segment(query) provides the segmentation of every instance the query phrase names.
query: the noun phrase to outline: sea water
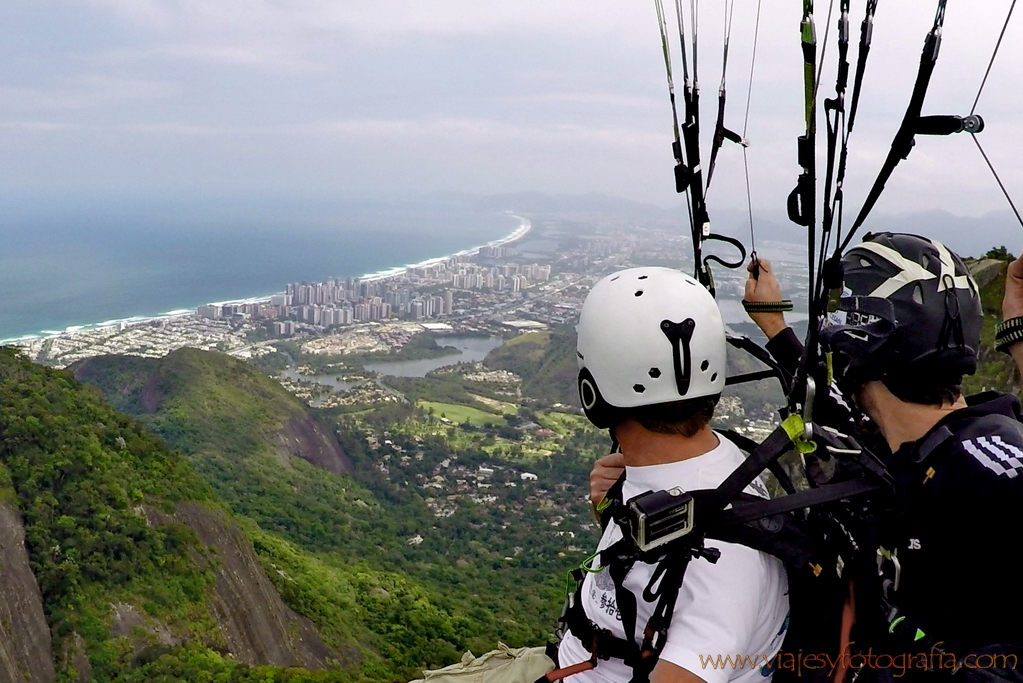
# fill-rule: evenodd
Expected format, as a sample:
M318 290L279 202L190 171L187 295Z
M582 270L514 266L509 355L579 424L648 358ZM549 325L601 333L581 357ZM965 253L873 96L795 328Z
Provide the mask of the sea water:
M0 339L9 339L135 316L148 317L194 308L205 303L266 296L283 290L288 282L321 281L331 277L355 277L450 254L506 236L520 224L518 218L496 211L477 212L469 203L454 201L378 202L247 202L223 203L127 202L50 204L0 201Z

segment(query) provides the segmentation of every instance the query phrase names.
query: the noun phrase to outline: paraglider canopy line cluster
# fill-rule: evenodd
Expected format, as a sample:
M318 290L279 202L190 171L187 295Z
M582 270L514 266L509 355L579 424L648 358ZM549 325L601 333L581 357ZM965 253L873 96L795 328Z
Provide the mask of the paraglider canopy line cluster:
M829 0L825 36L818 50L813 14L813 0L803 0L803 19L800 24L803 64L805 133L800 137L798 160L803 172L788 201L790 219L807 228L808 267L811 286L808 299L810 321L802 362L791 386L790 409L798 408L800 401L794 394L805 392L809 369L821 359L817 333L835 277L835 266L876 204L898 164L910 154L918 135L947 135L958 132L968 132L1022 227L1023 218L977 136L985 124L975 113L1003 41L1017 1L1011 3L968 116L923 116L922 110L941 45L947 0L937 0L934 22L925 39L909 103L889 151L850 228L843 235L844 185L847 169L849 139L855 123L871 43L878 0L866 0L854 68L850 61L850 0L839 0L837 31L837 75L834 97L823 100L827 127L826 174L823 180L823 209L818 233L816 210L817 197L816 132L817 99L829 43L835 0ZM704 258L703 249L706 240L725 241L737 247L745 257L745 249L737 239L712 233L706 200L720 150L726 139L743 147L743 166L754 278L758 273L747 136L749 125L761 16L761 0L757 5L744 116L741 136L726 127L727 71L732 25L735 11L734 0L723 1L724 12L721 80L718 92L718 104L707 173L703 175L700 162L700 115L697 59L699 0L674 0L684 79L683 104L677 106L672 78L669 33L661 0L655 0L672 108L676 190L685 193L698 279L713 293L714 288L708 260L733 268L743 262L729 263L711 254ZM852 79L850 107L845 108L849 75ZM686 23L691 29L691 41L686 38Z

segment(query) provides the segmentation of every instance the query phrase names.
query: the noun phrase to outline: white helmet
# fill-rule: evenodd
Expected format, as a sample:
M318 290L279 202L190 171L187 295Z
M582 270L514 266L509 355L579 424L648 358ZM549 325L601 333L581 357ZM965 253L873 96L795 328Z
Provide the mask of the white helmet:
M624 270L604 278L593 287L582 308L577 329L578 382L581 402L589 420L602 429L612 425L614 409L627 409L720 394L725 384L726 366L725 332L719 309L712 295L695 279L679 271L661 267L641 267Z

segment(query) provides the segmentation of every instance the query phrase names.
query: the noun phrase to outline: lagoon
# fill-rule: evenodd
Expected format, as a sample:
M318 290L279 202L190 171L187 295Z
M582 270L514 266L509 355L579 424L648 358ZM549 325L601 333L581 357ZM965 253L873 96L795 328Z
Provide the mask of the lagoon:
M503 344L503 339L497 336L485 337L468 337L455 335L448 337L437 337L437 343L441 346L451 346L458 349L459 353L429 359L398 361L377 361L364 364L365 369L384 375L407 377L423 377L430 372L442 367L464 362L477 362L483 360L489 351Z

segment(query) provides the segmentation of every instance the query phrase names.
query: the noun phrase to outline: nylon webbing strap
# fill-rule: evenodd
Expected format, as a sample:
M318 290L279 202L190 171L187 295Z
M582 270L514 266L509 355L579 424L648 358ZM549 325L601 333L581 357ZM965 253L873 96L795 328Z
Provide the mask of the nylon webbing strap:
M782 488L789 494L793 494L796 490L789 475L781 466L777 459L768 463L767 468L777 479ZM719 432L724 435L746 453L751 453L759 445L755 441L747 437L732 430L724 429L719 430Z
M938 6L933 27L926 38L913 91L901 125L892 143L887 157L857 217L840 247L840 251L844 251L851 241L857 230L863 223L882 193L895 168L903 159L907 158L913 147L916 129L924 101L938 56L945 13L946 0L938 0Z
M612 510L612 514L605 515L604 512L620 503L622 495L622 490L626 476L625 469L622 474L606 493L604 497L596 507L602 531L605 529L611 518L614 511Z
M634 636L637 616L637 601L635 596L623 586L625 578L633 566L633 562L622 562L620 563L612 563L606 570L613 582L617 605L626 637L631 640Z
M696 525L705 529L714 526L721 512L731 502L771 463L793 447L794 440L783 426L779 426L733 471L707 499L697 501L696 514ZM791 417L797 417L801 434L802 420L796 416ZM700 523L703 518L708 520L706 524ZM801 435L796 438L801 440Z
M800 454L806 454L813 453L816 449L816 444L811 440L806 440L803 435L805 423L803 419L800 415L793 414L784 420L780 425Z
M634 668L632 683L646 683L666 642L667 631L671 621L679 592L692 556L686 552L676 552L668 556L667 565L661 579L659 589L660 596L654 612L644 630L642 647L640 649L640 660Z
M805 134L798 139L797 149L798 162L803 170L797 181L797 186L788 197L788 216L796 225L812 228L815 222L816 171L815 150L816 129L815 117L817 55L817 46L813 12L813 0L803 0L803 16L800 26L800 33L804 72L804 112L806 129ZM813 258L813 250L811 245L811 263Z
M724 526L747 522L808 507L881 490L884 486L862 479L854 479L848 481L824 485L778 498L750 503L735 502L731 509L725 510L720 517L716 526Z
M747 337L739 336L727 335L726 340L728 344L749 354L773 370L781 385L784 394L789 395L791 387L791 374L774 360L774 358L764 349Z

